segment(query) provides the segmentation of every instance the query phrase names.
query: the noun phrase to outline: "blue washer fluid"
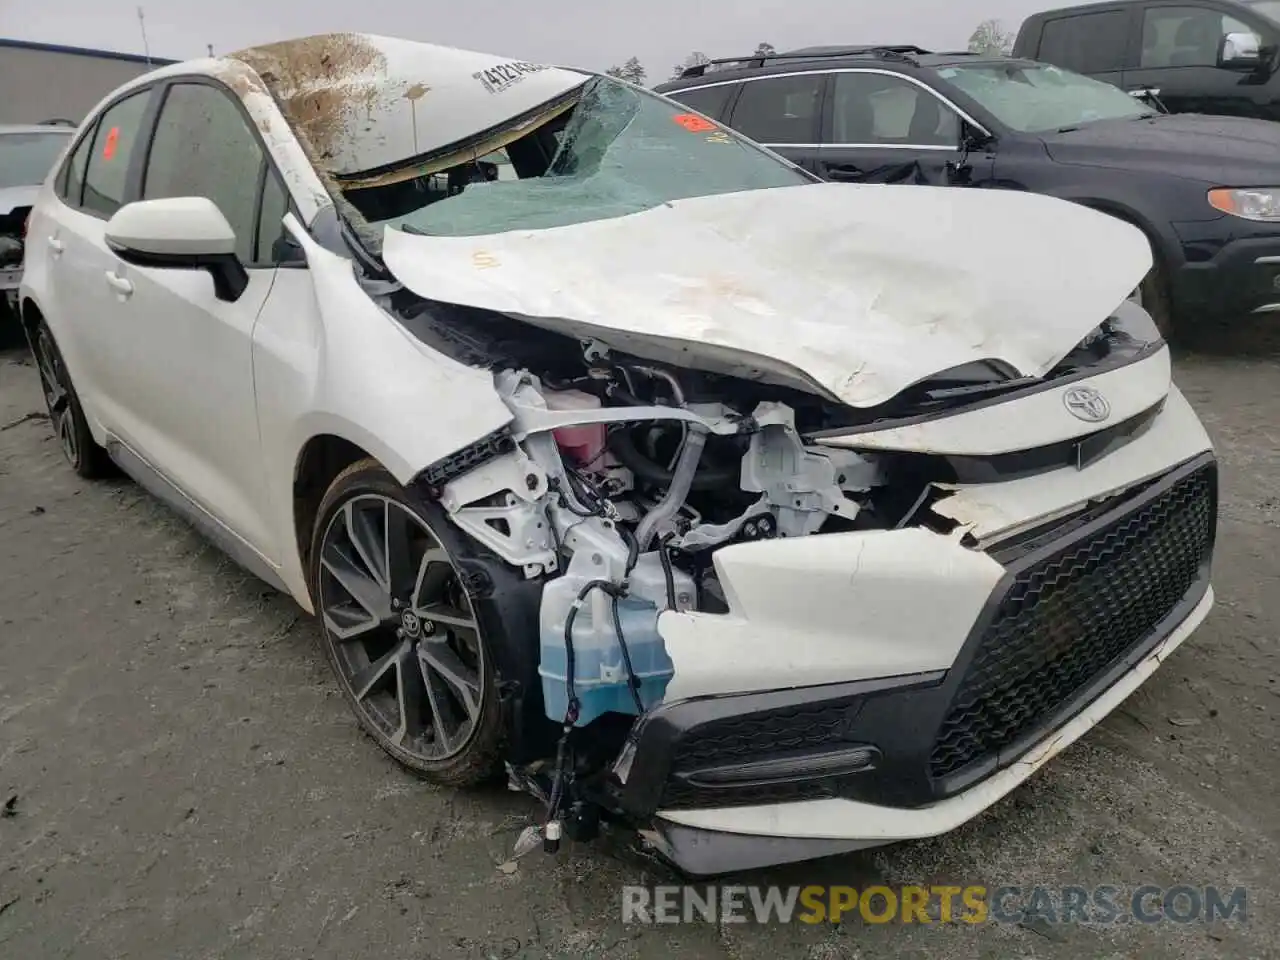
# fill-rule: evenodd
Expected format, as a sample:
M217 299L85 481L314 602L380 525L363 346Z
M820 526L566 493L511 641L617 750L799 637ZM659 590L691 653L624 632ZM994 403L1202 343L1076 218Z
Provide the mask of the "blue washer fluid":
M574 687L581 707L576 726L583 726L607 712L635 715L637 711L612 616L613 598L597 588L588 595L574 620L572 636L575 656ZM569 610L585 582L574 577L561 577L545 585L540 614L540 663L539 668L547 716L558 723L563 722L568 708L566 673L565 623ZM636 676L640 681L639 693L646 710L662 698L675 669L657 629L658 607L632 596L618 599L619 621Z

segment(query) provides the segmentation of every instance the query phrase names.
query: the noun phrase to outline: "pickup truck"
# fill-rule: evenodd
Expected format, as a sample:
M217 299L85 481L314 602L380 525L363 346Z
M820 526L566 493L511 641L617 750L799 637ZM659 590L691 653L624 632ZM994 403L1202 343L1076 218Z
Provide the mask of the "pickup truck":
M1014 45L1013 56L1038 60L1117 85L1137 96L1157 101L1172 113L1196 113L1280 120L1280 0L1122 0L1061 8L1032 15L1022 25Z

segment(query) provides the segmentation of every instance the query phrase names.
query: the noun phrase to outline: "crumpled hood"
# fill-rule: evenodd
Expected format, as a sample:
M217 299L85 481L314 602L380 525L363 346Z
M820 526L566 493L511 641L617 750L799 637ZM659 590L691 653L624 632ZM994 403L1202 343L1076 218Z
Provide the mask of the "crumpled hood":
M41 188L40 183L32 186L21 186L0 188L0 217L10 215L16 208L33 206Z
M550 329L602 340L619 349L822 392L854 407L874 407L933 374L983 358L1003 360L1027 377L1045 374L1136 287L1152 263L1148 243L1138 229L1070 202L1019 192L914 186L816 184L681 200L632 215L556 228L470 237L425 237L387 229L382 256L390 270L405 286L422 297L506 313Z

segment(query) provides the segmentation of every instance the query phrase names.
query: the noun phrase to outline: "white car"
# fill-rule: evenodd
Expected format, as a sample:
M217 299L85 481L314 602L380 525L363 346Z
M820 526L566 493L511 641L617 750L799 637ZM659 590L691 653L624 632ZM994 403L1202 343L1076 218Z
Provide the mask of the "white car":
M1169 352L1142 310L1125 299L1151 265L1139 231L1074 204L1017 192L826 184L676 102L612 78L366 34L326 35L163 68L123 86L95 109L32 212L20 305L66 458L86 478L115 463L177 508L234 557L319 617L328 658L360 723L396 760L442 784L470 785L497 771L546 802L545 839L591 836L601 815L631 823L660 854L693 875L794 860L942 833L983 811L1105 716L1191 634L1210 609L1218 470L1207 434L1171 379ZM503 150L513 177L475 163Z
M68 144L75 128L60 124L49 123L34 125L0 125L0 303L7 305L17 299L20 282L24 232L27 216L43 182Z

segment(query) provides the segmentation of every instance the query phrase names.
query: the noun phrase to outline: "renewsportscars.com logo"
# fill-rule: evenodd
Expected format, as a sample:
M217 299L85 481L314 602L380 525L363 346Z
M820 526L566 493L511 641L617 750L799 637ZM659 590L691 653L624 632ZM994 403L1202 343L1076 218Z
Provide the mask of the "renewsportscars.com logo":
M629 924L671 924L701 922L818 923L857 919L870 924L1023 923L1037 921L1055 924L1104 925L1108 924L1207 923L1218 921L1247 922L1247 889L1183 885L1126 887L1106 885L1092 887L942 886L790 886L673 885L653 887L630 885L622 887L622 920Z

